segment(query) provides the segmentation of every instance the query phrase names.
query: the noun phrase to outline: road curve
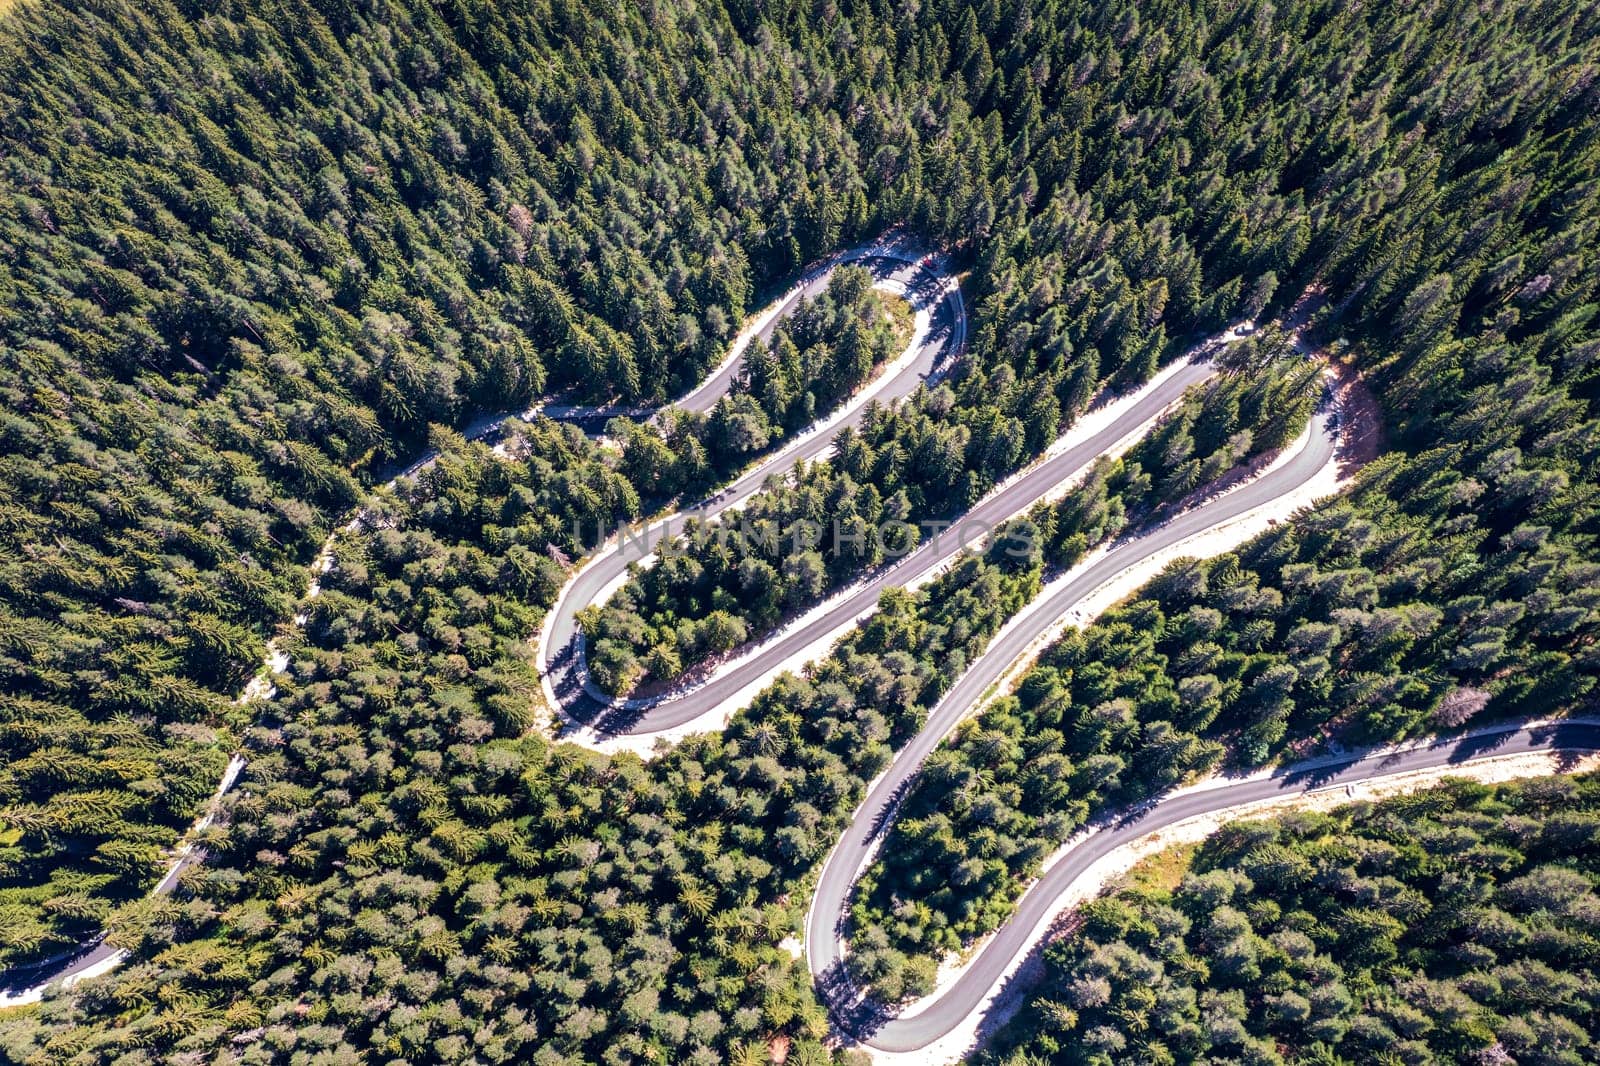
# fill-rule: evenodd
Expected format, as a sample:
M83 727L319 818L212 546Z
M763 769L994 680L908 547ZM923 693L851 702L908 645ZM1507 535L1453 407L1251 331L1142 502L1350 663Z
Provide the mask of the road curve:
M965 341L965 309L959 287L952 278L895 244L881 244L842 254L791 291L754 337L765 342L779 322L804 300L822 293L835 266L851 261L868 268L879 285L903 290L914 312L927 314L927 328L912 338L912 349L897 360L897 371L866 389L819 429L796 438L697 506L647 524L639 540L612 541L595 553L562 589L541 627L538 656L547 696L566 718L611 732L651 732L685 722L715 706L776 660L764 654L755 666L745 665L685 694L660 701L641 711L637 701L609 701L589 685L577 615L582 608L604 601L607 590L625 577L629 564L643 561L658 545L675 539L692 519L708 520L739 505L761 490L770 477L828 452L841 429L860 425L871 401L894 402L910 395L931 377L943 372ZM731 359L684 402L706 406L706 397L719 388L725 392L737 368Z
M1530 724L1509 723L1460 737L1434 740L1414 747L1315 760L1286 768L1267 777L1243 779L1217 787L1185 790L1125 815L1097 823L1023 896L1013 917L999 930L948 992L914 1015L895 1018L857 1018L855 1032L866 1043L885 1052L916 1052L948 1033L981 1008L993 987L1002 980L1011 963L1027 950L1034 931L1055 912L1059 898L1102 857L1149 834L1202 815L1226 815L1258 803L1425 770L1448 768L1487 758L1533 752L1580 753L1600 751L1600 721L1576 720ZM813 974L821 981L838 978L839 956L833 955L834 971L822 975L813 961ZM819 949L837 942L837 935L825 935Z
M925 725L901 751L873 787L824 864L806 923L805 944L812 975L831 1003L838 1003L850 989L843 970L843 926L853 885L874 856L898 802L928 756L1031 645L1077 605L1121 573L1199 533L1224 524L1305 486L1333 460L1337 442L1336 415L1325 409L1316 413L1306 446L1259 477L1178 516L1147 533L1116 546L1071 575L1043 600L1008 623L930 712ZM883 1050L916 1050L957 1026L981 999L1010 960L1009 946L1027 931L1015 920L1001 931L952 990L915 1017L886 1020L873 1029L867 1042Z

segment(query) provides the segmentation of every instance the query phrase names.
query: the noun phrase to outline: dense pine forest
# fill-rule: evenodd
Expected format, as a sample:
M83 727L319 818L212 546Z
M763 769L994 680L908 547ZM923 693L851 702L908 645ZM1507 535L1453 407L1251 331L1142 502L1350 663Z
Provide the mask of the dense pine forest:
M1084 821L1207 772L1514 718L1592 711L1600 629L1599 368L1600 25L1582 4L1493 2L950 0L597 5L574 1L17 2L0 21L0 969L53 957L100 933L131 956L114 974L0 1016L0 1058L20 1062L830 1062L828 1011L791 950L819 864L873 777L1042 580L1301 432L1319 381L1284 335L1265 329L1131 451L1029 518L1039 552L980 551L914 593L899 591L803 676L782 676L721 733L692 737L649 761L567 743L543 695L530 641L586 546L575 536L693 499L856 388L903 341L851 272L776 335L712 414L612 424L601 439L544 418L506 423L495 446L468 439L485 418L545 399L659 405L701 381L748 317L821 256L899 225L957 264L972 323L959 367L752 501L754 515L954 516L1041 453L1104 392L1130 388L1223 327L1313 308L1302 334L1373 388L1386 449L1346 494L1220 558L1176 566L1087 630L1071 633L932 757L856 898L851 968L889 1002L926 990L939 959L1001 923L1042 858ZM1086 938L1052 955L1053 981L1104 958L1165 966L1173 991L1234 1020L1227 1048L1257 1048L1370 997L1413 1061L1463 1060L1495 1043L1516 1061L1583 1061L1593 846L1589 782L1388 807L1222 838L1177 893L1094 905ZM858 554L733 559L691 538L588 620L608 687L671 677L774 626L884 560L869 537ZM1467 890L1538 943L1488 960L1394 933L1388 959L1317 934L1348 907L1320 885L1258 874L1266 847L1299 870L1355 866L1383 900L1437 889L1440 838L1471 830L1490 857ZM1039 1005L1020 1044L1041 1057L1121 1055L1152 1006L1122 982L1097 1004ZM146 895L235 752L247 767L177 892ZM1218 910L1283 976L1273 990L1202 972ZM1332 1023L1288 1061L1360 1061L1383 1030ZM240 699L275 637L289 659L266 698ZM1325 962L1348 975L1330 1014L1303 986ZM429 446L440 460L389 489L383 483ZM1162 1061L1237 1055L1189 1041ZM331 536L319 596L303 594ZM1440 1020L1483 1008L1483 1030ZM1077 1025L1100 1041L1044 1041ZM1261 904L1231 902L1246 876Z
M1081 926L1047 953L1048 975L1020 1017L981 1064L1225 1061L1257 1063L1457 1062L1592 1063L1600 1024L1595 944L1600 782L1589 776L1492 787L1463 782L1382 802L1229 827L1191 854L1166 855L1133 874L1130 885L1080 908Z

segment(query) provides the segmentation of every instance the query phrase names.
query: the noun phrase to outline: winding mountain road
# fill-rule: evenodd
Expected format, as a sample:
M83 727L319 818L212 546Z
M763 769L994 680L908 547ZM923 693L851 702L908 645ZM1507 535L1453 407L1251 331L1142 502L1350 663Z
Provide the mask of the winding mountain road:
M854 884L878 851L899 802L929 756L960 721L976 710L983 696L1040 637L1091 594L1118 575L1175 545L1286 495L1318 474L1335 456L1334 416L1326 410L1317 412L1305 448L1261 476L1109 550L1072 571L1026 611L1012 618L930 712L924 726L900 752L874 785L826 861L807 919L805 944L812 975L836 1003L848 986L843 970L844 945L841 934ZM978 978L964 978L951 993L917 1018L888 1021L872 1035L872 1046L897 1050L915 1048L940 1035L960 1022L989 986L980 977L1010 961L1000 959L1010 941L999 936L974 964Z
M1008 623L930 713L927 722L874 785L823 866L804 932L809 968L843 1029L871 1047L890 1052L918 1052L983 1013L992 994L1037 939L1037 929L1058 909L1061 896L1101 857L1157 829L1204 814L1226 813L1266 800L1513 752L1600 750L1600 724L1577 722L1522 726L1375 755L1355 755L1169 796L1130 815L1093 826L1024 894L1012 919L996 933L948 990L899 1017L884 1016L857 994L844 970L844 925L853 886L880 846L900 799L931 752L1044 635L1116 579L1191 539L1292 495L1329 466L1337 443L1337 416L1326 410L1317 413L1304 447L1258 476L1090 559L1049 586L1043 596ZM625 577L632 559L621 543L598 552L568 581L541 630L539 652L549 694L566 715L603 732L648 734L681 725L717 710L819 642L872 613L884 589L923 581L966 548L959 531L931 539L696 687L647 701L609 701L587 685L576 614ZM837 265L858 261L872 272L876 285L905 293L917 315L917 329L905 354L836 414L791 441L701 505L653 524L655 543L679 534L691 518L713 517L750 499L775 474L826 453L840 429L859 424L868 402L900 400L946 367L965 342L966 318L959 285L915 256L906 243L891 239L839 253L754 319L720 367L677 405L689 411L709 411L737 379L748 342L767 339L780 320L824 288ZM961 523L988 531L1061 489L1101 456L1114 454L1141 435L1190 388L1217 372L1201 351L1120 403L1113 417L1068 439L1042 461L1004 483L961 518ZM127 954L105 943L102 935L71 952L0 974L0 1007L38 1001L47 986L94 977L114 969ZM207 810L150 895L170 893L188 867L204 858L193 838L209 824L244 763L235 755ZM492 435L510 418L540 414L588 421L617 414L644 416L645 409L552 407L487 418L465 428L470 439ZM430 450L398 475L412 476L437 458ZM271 687L254 681L241 700L261 699ZM326 548L314 572L325 570Z
M776 325L804 300L822 293L837 266L855 262L871 271L876 286L905 294L917 322L907 352L832 416L805 431L700 504L647 524L633 537L604 544L565 584L541 628L538 655L547 699L567 718L607 732L647 733L680 724L721 705L733 693L780 662L773 649L691 691L653 701L608 699L589 682L577 614L583 608L603 602L609 589L625 578L630 563L645 563L658 545L677 539L691 520L712 518L736 508L760 491L770 478L827 453L841 429L860 425L871 402L890 403L909 396L929 379L943 373L964 344L966 333L965 307L956 280L923 263L910 247L884 242L843 253L811 274L768 313L753 337L766 342ZM707 408L727 389L737 372L739 350L682 404Z
M601 601L642 554L679 533L690 517L711 517L742 502L759 489L772 471L824 452L836 430L800 442L747 475L703 508L677 514L650 527L644 543L613 544L597 556L569 583L548 615L538 651L548 698L569 720L583 724L596 736L647 736L730 711L737 699L874 612L885 588L914 585L941 569L996 528L1072 482L1102 456L1114 456L1141 436L1191 388L1218 372L1207 357L1214 346L1238 338L1233 331L1200 346L1197 351L1118 403L1114 416L1090 432L1071 434L1067 445L999 486L940 535L928 538L903 557L831 599L796 624L760 642L703 680L650 699L617 699L606 696L589 682L577 612ZM1257 503L1272 497L1269 490L1252 490L1249 498ZM942 331L936 326L923 348L935 348ZM947 300L939 306L949 314L960 314L960 306ZM856 424L858 414L852 411L839 425Z

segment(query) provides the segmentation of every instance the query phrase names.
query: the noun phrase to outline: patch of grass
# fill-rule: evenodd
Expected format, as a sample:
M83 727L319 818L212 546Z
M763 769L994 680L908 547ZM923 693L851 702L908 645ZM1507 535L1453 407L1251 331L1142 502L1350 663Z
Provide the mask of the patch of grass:
M896 357L906 348L913 331L913 314L910 304L904 297L879 290L873 290L871 294L876 307L876 313L888 322L893 332L895 343L891 350ZM0 0L1 5L7 0Z
M1199 845L1195 843L1175 845L1165 849L1140 861L1129 871L1124 880L1125 887L1146 894L1167 894L1175 890L1189 870Z

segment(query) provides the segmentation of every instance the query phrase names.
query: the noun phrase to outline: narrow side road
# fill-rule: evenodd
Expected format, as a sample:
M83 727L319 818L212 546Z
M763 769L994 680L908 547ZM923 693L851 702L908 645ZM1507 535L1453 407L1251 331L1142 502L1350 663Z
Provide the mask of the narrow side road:
M877 240L837 253L750 321L731 346L728 355L703 383L676 404L695 413L708 411L727 393L742 367L744 351L754 338L767 339L778 322L797 308L801 300L821 294L837 265L860 261L881 280L893 277L915 302L915 292L937 293L947 332L931 334L928 361L916 363L920 371L885 383L882 392L908 396L932 368L932 356L947 348L958 351L965 339L965 318L958 287L930 268L921 266L913 242L893 231ZM52 984L70 985L114 970L127 954L105 943L103 932L72 949L0 973L0 1008L38 1002ZM651 408L541 404L524 410L481 416L461 428L462 435L471 441L494 437L511 419L530 419L539 415L590 425L615 416L642 417L654 414ZM246 763L242 755L233 755L205 811L185 835L149 897L172 893L186 869L204 860L204 851L194 841L216 818L223 795L233 786ZM240 693L237 703L248 704L270 699L274 693L271 676L287 667L287 658L276 638L268 642L262 668ZM357 507L328 537L312 564L305 599L319 595L321 576L331 567L334 543L340 534L360 529L366 514L365 506ZM383 485L388 489L428 468L439 456L430 448L393 474ZM304 626L307 615L299 612L291 621L296 628Z

